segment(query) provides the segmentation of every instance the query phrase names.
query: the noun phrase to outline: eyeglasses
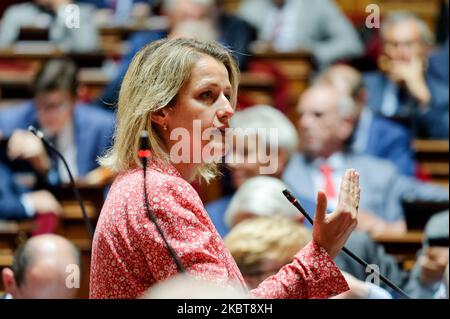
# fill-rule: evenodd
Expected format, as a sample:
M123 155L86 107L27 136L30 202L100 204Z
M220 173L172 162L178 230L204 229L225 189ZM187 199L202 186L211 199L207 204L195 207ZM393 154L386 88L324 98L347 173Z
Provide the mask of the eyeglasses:
M422 41L418 40L402 41L390 41L386 40L384 43L385 51L390 50L397 49L401 48L410 50L418 48L422 46Z
M36 106L36 111L39 113L58 112L62 112L67 110L70 106L70 102L67 101L59 104L40 104L36 103L35 108Z

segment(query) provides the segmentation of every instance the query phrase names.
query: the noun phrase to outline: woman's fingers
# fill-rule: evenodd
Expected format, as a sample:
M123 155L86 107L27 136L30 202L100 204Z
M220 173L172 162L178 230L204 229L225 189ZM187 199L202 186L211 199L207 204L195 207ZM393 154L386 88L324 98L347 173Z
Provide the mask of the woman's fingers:
M357 171L353 169L348 169L345 173L342 180L341 185L337 208L338 211L342 211L350 213L355 217L359 206L360 196L359 179L359 175Z
M325 221L326 217L327 202L327 198L325 194L322 192L318 192L317 199L316 210L314 219L315 219L314 223L322 223Z

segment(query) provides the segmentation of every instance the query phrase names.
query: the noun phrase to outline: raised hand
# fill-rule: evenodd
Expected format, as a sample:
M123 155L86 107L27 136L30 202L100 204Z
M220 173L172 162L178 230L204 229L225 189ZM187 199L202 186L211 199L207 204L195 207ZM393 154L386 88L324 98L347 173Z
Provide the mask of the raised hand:
M357 224L357 214L359 206L360 195L359 178L359 174L353 169L348 169L345 173L341 183L340 192L337 206L333 213L327 215L326 211L327 205L327 198L323 192L318 193L317 203L313 231L313 240L327 251L331 258L335 258L344 245L350 234L355 228Z

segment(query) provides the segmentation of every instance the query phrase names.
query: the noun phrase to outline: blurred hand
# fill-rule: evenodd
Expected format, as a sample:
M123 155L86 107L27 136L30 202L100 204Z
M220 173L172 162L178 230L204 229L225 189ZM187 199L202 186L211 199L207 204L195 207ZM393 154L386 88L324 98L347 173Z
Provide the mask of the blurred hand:
M431 94L426 83L425 78L425 66L423 60L416 58L409 61L399 61L391 62L388 72L388 75L391 80L395 82L404 84L409 93L423 106L427 106L431 99Z
M360 231L369 233L372 236L377 236L385 232L386 228L386 224L381 218L377 216L372 213L365 211L360 211L358 215L358 222L357 229Z
M354 168L346 171L341 183L340 192L337 207L333 213L327 215L326 211L327 205L327 198L323 192L318 193L317 203L313 231L313 240L327 251L331 258L335 258L342 248L357 224L357 215L360 197L359 179L359 175Z
M406 223L403 221L393 222L389 223L372 213L365 211L361 211L358 215L358 224L357 228L359 231L366 232L373 238L385 235L398 235L406 233Z
M22 130L16 130L13 134L9 140L8 145L8 157L12 160L21 159L29 161L32 166L39 172L44 173L48 171L50 167L50 161L44 146L40 139L30 132Z
M418 258L418 262L421 267L421 281L425 284L433 284L441 281L443 277L444 272L449 262L449 251L448 247L428 247L424 249L424 254Z
M59 216L62 212L62 207L55 197L49 192L45 190L41 190L39 191L31 192L26 194L27 199L31 202L35 210L35 214L45 214L52 213Z

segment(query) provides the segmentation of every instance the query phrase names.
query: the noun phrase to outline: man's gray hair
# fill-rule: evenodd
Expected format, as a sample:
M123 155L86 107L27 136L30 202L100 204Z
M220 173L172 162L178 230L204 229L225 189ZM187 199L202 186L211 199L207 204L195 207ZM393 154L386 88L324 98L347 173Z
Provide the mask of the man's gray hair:
M404 11L396 11L391 13L384 19L382 23L381 34L382 39L384 39L384 36L387 29L393 26L406 21L414 21L420 30L421 38L424 44L429 45L427 46L432 46L434 42L433 39L432 34L426 23L414 14L410 12Z
M267 176L257 176L249 179L242 184L234 195L224 215L224 221L229 227L233 226L236 215L240 212L243 212L253 214L257 216L274 216L281 215L288 218L295 219L299 213L294 206L288 201L287 201L282 192L288 187L279 179Z
M265 129L266 135L268 136L258 136L261 138L266 138L266 141L270 140L269 136L269 130L273 128L277 129L278 135L278 147L288 152L289 157L297 151L299 142L298 139L298 135L295 127L292 123L282 112L271 106L267 105L256 105L237 112L231 119L230 123L233 128L248 129Z
M343 93L338 92L338 98L336 106L340 117L347 117L352 116L352 117L357 115L358 109L356 104L353 98L346 94L341 94Z

